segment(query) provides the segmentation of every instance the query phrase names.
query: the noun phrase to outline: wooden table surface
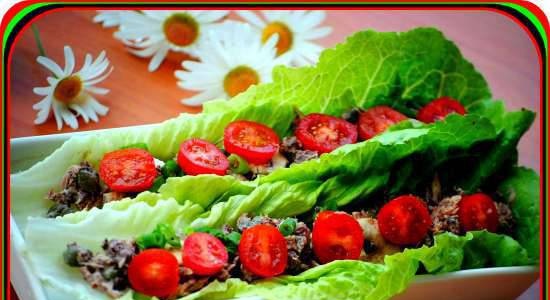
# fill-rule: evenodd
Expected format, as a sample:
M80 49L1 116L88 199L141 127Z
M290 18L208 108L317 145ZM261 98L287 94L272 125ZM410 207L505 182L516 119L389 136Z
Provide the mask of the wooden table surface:
M539 113L540 68L535 47L524 30L507 17L490 11L436 11L376 10L328 11L325 24L334 28L332 34L318 42L327 48L343 41L345 37L356 31L369 28L381 31L402 31L421 26L434 26L443 31L447 37L456 42L466 58L470 60L487 79L495 98L506 100L508 107L516 109L524 107ZM129 54L121 43L113 37L114 29L105 29L91 21L96 12L83 10L76 11L58 10L40 16L34 23L38 26L47 55L57 62L63 63L63 45L70 45L76 54L77 68L82 64L85 53L91 53L95 58L101 50L107 50L107 55L115 69L109 78L100 85L111 90L110 94L97 98L110 108L108 115L101 118L99 123L80 123L79 130L90 130L160 122L184 112L199 113L200 108L184 106L179 100L193 94L177 88L174 70L179 69L183 55L171 54L156 72L147 72L148 59L142 59ZM11 62L10 123L11 137L18 137L58 133L53 116L43 125L33 125L36 113L31 106L41 99L31 91L33 87L46 85L46 77L50 74L35 61L38 52L30 27L21 33L16 43ZM538 170L540 159L539 146L540 120L538 116L535 123L522 140L520 146L520 163ZM71 128L65 127L61 132L71 132ZM236 18L232 12L231 18Z

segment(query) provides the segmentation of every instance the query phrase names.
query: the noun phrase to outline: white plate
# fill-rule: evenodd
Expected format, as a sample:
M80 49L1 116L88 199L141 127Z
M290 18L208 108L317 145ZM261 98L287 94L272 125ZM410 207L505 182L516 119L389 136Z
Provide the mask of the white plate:
M516 298L530 286L538 277L538 267L517 267L489 268L471 270L467 270L438 275L424 275L418 276L410 287L403 293L394 298L400 300L425 299L443 299L447 300L470 299L484 300L496 299L503 300ZM33 273L23 254L25 242L20 230L12 217L10 223L10 232L11 244L10 248L11 280L20 300L55 300L54 291L45 288ZM11 173L26 169L44 158L56 149L66 140L74 135L86 134L86 132L73 133L11 139L10 143L11 163ZM246 300L259 300L250 297ZM142 127L155 125L146 125Z

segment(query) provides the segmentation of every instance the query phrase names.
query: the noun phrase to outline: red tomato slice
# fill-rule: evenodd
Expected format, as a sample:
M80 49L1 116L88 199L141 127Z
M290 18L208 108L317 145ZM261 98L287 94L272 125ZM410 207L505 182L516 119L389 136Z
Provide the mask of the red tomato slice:
M296 137L306 150L316 151L320 153L325 153L330 152L343 145L357 142L357 130L356 126L342 119L327 115L321 114L310 114L300 119L295 131Z
M325 210L318 213L315 219L315 221L319 221L329 217L330 216L336 212L328 210Z
M363 232L361 227L357 220L348 214L340 212L321 212L315 221L313 226L312 237L313 249L315 254L321 263L327 263L336 260L350 259L355 260L359 258L363 247L364 239Z
M133 289L140 293L151 296L162 298L170 296L176 292L179 282L179 269L178 262L175 256L167 250L161 249L149 249L141 252L130 261L128 268L128 279Z
M459 203L459 208L458 215L460 224L463 231L482 230L486 229L491 232L496 232L498 228L499 222L498 217L499 219L498 211L494 202L489 196L483 193L477 193L470 195L463 195Z
M422 241L426 236L432 224L431 218L427 206L424 201L417 197L412 195L404 195L396 198L385 204L380 210L377 217L380 233L384 239L394 244L402 246L414 245Z
M188 268L189 268L196 274L206 276L214 275L222 270L224 266L228 261L228 253L226 248L222 242L217 238L209 234L199 232L189 235L184 241L183 250L183 265Z
M276 276L283 273L287 266L288 254L286 240L277 228L273 226L265 224L262 224L247 228L243 231L239 245L239 257L244 267L250 272L258 276L266 278Z
M436 121L444 119L448 114L453 113L457 113L461 115L467 114L463 105L458 101L449 97L442 97L432 101L418 111L417 119L425 123L432 123Z
M193 138L183 142L180 147L177 157L178 164L187 175L214 174L224 176L229 166L229 162L222 151L218 149L215 145L207 141L200 139Z
M112 191L121 192L139 192L147 190L152 186L155 179L158 174L154 161L154 157L148 152L142 149L122 149L105 154L99 165L99 176Z
M229 124L224 131L224 147L227 152L241 156L250 163L257 164L264 164L269 162L278 151L280 142L279 138L274 130L262 124L250 121L236 121Z
M377 106L371 108L360 114L358 122L358 131L359 137L363 140L367 140L385 131L390 126L400 122L407 119L407 117L399 112L387 106Z

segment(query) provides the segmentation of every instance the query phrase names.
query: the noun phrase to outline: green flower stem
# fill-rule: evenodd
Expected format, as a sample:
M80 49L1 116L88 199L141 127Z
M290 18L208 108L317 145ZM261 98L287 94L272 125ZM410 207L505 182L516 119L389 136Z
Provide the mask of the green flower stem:
M46 56L45 52L40 36L40 34L36 25L32 23L31 28L32 28L35 40L36 41L40 56Z

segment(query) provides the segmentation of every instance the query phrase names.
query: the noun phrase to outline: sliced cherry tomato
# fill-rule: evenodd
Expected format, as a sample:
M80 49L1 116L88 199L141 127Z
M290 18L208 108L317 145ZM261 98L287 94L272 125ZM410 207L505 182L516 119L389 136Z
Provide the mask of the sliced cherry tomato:
M148 152L142 149L122 149L105 154L99 165L99 176L112 191L121 192L139 192L144 191L150 188L158 174L154 161L154 157Z
M483 193L478 193L470 195L463 195L459 203L459 208L458 215L460 224L463 231L481 230L485 229L491 232L496 232L499 224L499 217L497 209L491 197Z
M205 140L193 138L185 141L181 144L177 157L178 164L187 175L212 174L221 175L225 175L227 170L229 167L229 162L224 153L213 144Z
M449 97L442 97L432 101L418 111L417 119L425 123L432 123L436 121L444 119L448 114L453 113L457 113L461 115L467 114L463 105L458 101Z
M132 288L138 292L149 296L153 296L161 298L167 297L175 293L178 287L179 281L179 269L178 262L175 256L167 250L161 249L148 249L141 252L130 261L128 268L128 278Z
M316 221L319 221L324 219L335 213L334 211L326 210L319 212L315 218Z
M250 163L257 164L264 164L270 161L278 151L280 142L279 138L274 130L262 124L250 121L236 121L229 124L224 131L224 147L227 152L241 156Z
M245 269L258 276L266 278L276 276L282 274L287 267L288 253L286 240L280 231L275 226L264 224L260 224L245 229L242 234L238 249L239 253L239 257Z
M183 265L188 268L189 268L196 274L206 276L214 275L222 270L224 266L228 261L228 253L226 248L222 242L217 238L207 233L198 232L192 234L185 238L183 248Z
M427 235L432 223L430 215L427 206L423 200L415 196L409 195L404 195L396 198L385 204L380 210L377 217L380 233L384 239L394 244L402 246L414 245L422 241Z
M357 220L348 214L341 212L321 212L315 221L313 226L312 237L313 249L315 254L321 263L327 263L336 260L350 259L355 260L359 258L363 247L364 239L363 232L361 227Z
M306 116L299 120L295 133L296 137L306 150L316 151L320 153L328 153L341 146L347 144L355 143L357 140L357 130L356 126L342 119L328 115L314 113Z
M407 119L407 117L399 112L387 106L377 106L371 108L360 114L358 122L358 131L359 137L363 140L367 140L385 131L390 126L400 122Z

